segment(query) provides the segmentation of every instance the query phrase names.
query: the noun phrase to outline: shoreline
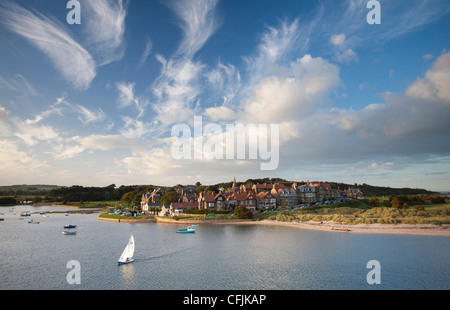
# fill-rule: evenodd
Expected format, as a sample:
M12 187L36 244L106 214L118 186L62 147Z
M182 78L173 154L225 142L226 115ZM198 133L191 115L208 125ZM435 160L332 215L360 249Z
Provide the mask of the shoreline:
M381 234L395 234L418 235L441 236L450 236L450 225L446 224L439 226L428 224L359 224L347 225L330 222L325 222L322 224L319 222L308 222L304 223L296 222L286 222L264 220L260 221L250 221L246 224L256 224L272 226L281 226L320 231L347 233L358 233Z
M176 220L165 217L156 217L153 219L111 219L98 217L99 220L128 223L152 223L175 224L179 225L194 224L231 225L256 225L279 226L290 227L302 229L331 232L348 233L390 234L417 235L440 236L450 236L450 224L444 224L440 226L429 224L351 224L347 225L331 222L316 222L312 221L304 222L287 222L264 220L259 221L244 219L210 219L206 220L198 218ZM74 213L96 213L101 211L97 207L90 210L52 211L55 213L61 212ZM75 209L81 209L81 207L64 205L51 205L53 206L74 208Z
M431 224L359 224L347 225L331 222L295 222L286 222L265 220L257 221L245 219L210 219L206 220L198 219L188 219L176 220L169 218L155 217L157 218L149 220L135 219L111 219L98 217L99 220L111 221L125 223L155 223L177 225L204 224L219 225L258 225L292 227L292 228L339 233L355 233L378 234L392 234L415 235L442 236L450 236L450 225L446 224L439 226Z

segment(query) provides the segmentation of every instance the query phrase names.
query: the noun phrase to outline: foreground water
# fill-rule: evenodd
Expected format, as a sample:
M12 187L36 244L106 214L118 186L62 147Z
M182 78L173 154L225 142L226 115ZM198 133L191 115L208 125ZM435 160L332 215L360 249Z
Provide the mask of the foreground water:
M427 236L360 234L312 231L286 227L250 225L200 225L194 234L177 234L176 230L183 226L163 224L133 224L99 221L98 214L50 214L48 218L38 214L20 220L20 211L38 212L63 209L59 207L0 207L0 218L6 219L0 223L0 289L54 289L69 290L74 289L119 290L123 289L164 290L202 290L273 289L277 290L320 289L392 289L423 289L446 290L450 288L450 238L441 236ZM133 264L118 266L117 261L131 234L136 238L135 260ZM381 265L380 274L381 284L368 284L366 277L371 270L366 265L371 260L377 260ZM74 260L80 263L80 284L69 284L66 276L74 270L67 268L67 263ZM72 236L61 235L65 224L77 224L77 234ZM28 224L29 219L40 222L40 224Z

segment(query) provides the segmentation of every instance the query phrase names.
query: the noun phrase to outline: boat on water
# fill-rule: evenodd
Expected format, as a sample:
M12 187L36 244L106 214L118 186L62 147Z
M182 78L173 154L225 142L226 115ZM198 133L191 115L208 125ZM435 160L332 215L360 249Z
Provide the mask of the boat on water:
M24 216L22 217L27 216L31 216L31 213L28 211L22 211L20 215L20 216Z
M76 235L76 231L63 231L62 234L65 235Z
M4 218L0 218L0 221L4 221Z
M32 219L27 223L36 224L40 224L40 222L34 221Z
M185 229L181 229L177 230L177 233L195 233L195 229L190 226L189 226Z
M76 228L76 225L72 225L71 224L67 225L65 225L62 227L68 229L72 228Z
M133 235L131 235L129 240L123 252L118 261L118 265L126 264L131 263L135 260L133 258L135 247L135 243Z

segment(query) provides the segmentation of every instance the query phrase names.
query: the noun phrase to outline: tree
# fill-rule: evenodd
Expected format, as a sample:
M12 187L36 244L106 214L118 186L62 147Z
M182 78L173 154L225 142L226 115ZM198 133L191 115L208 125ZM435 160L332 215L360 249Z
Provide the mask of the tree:
M165 206L169 206L172 202L178 202L178 198L176 190L170 189L165 194L161 196L160 200L161 204Z
M251 219L253 216L252 212L250 210L243 206L240 205L235 207L234 212L239 219Z
M395 208L401 208L402 206L400 199L397 197L393 197L391 202L391 206Z
M370 198L369 201L369 205L372 207L378 207L379 205L379 199L377 198Z

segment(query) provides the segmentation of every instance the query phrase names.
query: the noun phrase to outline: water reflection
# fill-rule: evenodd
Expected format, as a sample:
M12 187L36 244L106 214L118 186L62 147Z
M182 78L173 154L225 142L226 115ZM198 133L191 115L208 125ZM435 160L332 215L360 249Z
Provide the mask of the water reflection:
M136 274L134 266L134 262L129 264L119 265L118 267L120 270L121 277L123 281L125 289L135 289L136 285Z

